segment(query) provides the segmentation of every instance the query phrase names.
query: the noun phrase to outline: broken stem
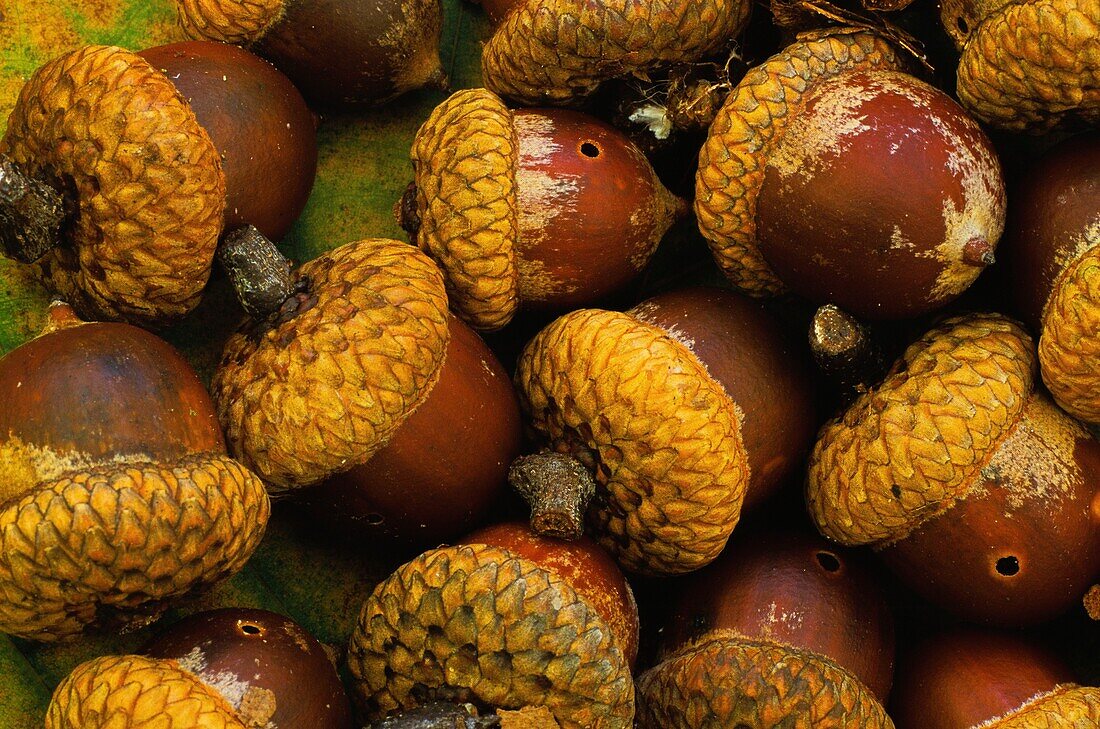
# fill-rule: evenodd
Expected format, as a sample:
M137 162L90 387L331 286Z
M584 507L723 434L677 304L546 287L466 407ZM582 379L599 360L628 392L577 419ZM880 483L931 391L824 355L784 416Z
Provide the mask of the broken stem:
M518 457L511 465L508 476L510 484L521 494L531 507L530 526L539 535L569 540L576 539L583 535L585 513L589 502L595 494L596 484L587 468L571 455L554 452L544 452L538 454Z
M65 200L61 193L48 184L25 173L15 162L5 155L0 155L0 248L6 256L23 263L32 263L62 243L62 229L69 217Z
M396 219L401 228L407 233L411 241L416 243L418 232L421 226L421 220L417 204L417 188L415 182L409 182L402 196L394 206L393 212Z
M254 318L263 318L275 312L289 299L297 293L300 287L298 279L291 273L291 262L278 251L274 243L252 225L246 225L225 235L217 251L217 256L232 284L243 309Z
M824 375L837 386L846 402L877 381L884 373L884 366L881 352L865 327L858 320L834 305L830 304L818 307L811 324L809 338L811 349L816 363Z

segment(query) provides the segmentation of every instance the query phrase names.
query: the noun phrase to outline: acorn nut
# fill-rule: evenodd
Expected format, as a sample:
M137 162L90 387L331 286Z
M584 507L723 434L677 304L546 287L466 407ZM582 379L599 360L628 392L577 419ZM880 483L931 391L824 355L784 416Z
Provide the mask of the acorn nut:
M36 275L84 315L158 326L187 313L197 305L208 278L219 236L227 227L251 222L273 237L282 237L306 203L316 167L315 122L293 84L267 63L242 50L221 43L176 43L135 54L115 47L87 46L64 54L40 67L23 87L0 147L0 244L6 255L32 265Z
M1100 572L1100 444L1034 387L1035 357L1032 340L1015 322L995 314L973 314L947 320L909 347L881 385L858 398L844 414L823 426L810 460L807 496L814 522L827 537L849 545L871 544L909 586L937 605L974 621L1008 625L1035 623L1055 617L1081 598Z
M416 177L398 206L400 221L413 240L443 267L451 303L456 312L477 330L496 330L508 324L518 307L575 308L618 290L642 270L675 218L687 211L684 203L667 191L640 150L617 130L587 115L564 110L508 109L498 97L482 89L459 91L435 109L416 134L411 153Z
M510 526L471 536L465 544L428 551L404 565L378 585L364 605L350 640L348 661L356 699L369 721L436 699L467 701L492 708L515 709L527 706L546 706L562 728L633 726L634 688L619 622L604 611L611 600L590 601L587 591L616 593L616 583L625 584L605 555L592 570L584 562L599 552L589 544L540 547L538 538L513 538L508 534L525 527ZM632 603L616 610L629 616ZM513 550L517 541L527 547Z
M868 728L893 726L882 707L892 682L894 645L893 619L870 571L853 556L831 547L818 537L785 529L767 532L752 530L737 535L717 561L687 578L675 589L677 595L662 635L660 662L639 678L639 726L645 729L686 729L787 726Z
M338 107L380 105L409 91L424 87L446 87L446 78L438 55L443 14L440 0L175 0L181 27L189 37L243 45L273 62L315 104Z
M54 304L46 332L5 355L0 366L0 489L0 631L47 642L77 634L89 626L120 627L151 623L168 605L236 574L259 545L269 514L268 498L261 480L227 454L211 399L194 371L170 346L149 333L122 323L81 323L66 304Z
M482 52L482 73L488 90L525 105L570 105L581 101L609 79L633 75L643 78L660 67L695 61L724 48L745 27L752 4L743 0L662 0L643 4L629 0L522 0L505 15Z
M46 729L98 729L139 727L253 729L276 726L282 729L352 729L350 707L335 668L322 646L300 626L281 615L258 609L229 608L196 614L175 625L152 641L140 656L104 656L81 664L56 688L46 716Z

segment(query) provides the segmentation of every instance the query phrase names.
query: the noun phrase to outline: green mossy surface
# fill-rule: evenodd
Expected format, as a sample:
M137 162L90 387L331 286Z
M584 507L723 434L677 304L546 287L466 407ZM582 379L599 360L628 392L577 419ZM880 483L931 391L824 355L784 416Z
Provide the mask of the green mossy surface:
M41 727L52 689L76 664L102 654L133 652L168 623L196 610L225 606L263 607L294 617L321 640L343 650L362 602L377 581L396 565L396 557L322 543L316 536L325 530L299 526L278 506L261 547L243 572L205 596L167 614L159 624L127 634L93 635L62 644L38 644L0 636L0 728ZM366 237L405 238L393 218L392 208L411 176L408 153L415 130L446 93L428 90L411 94L382 108L342 114L320 113L318 176L304 214L279 246L293 259L302 262L341 244ZM0 0L0 131L25 81L36 67L65 50L87 43L113 44L134 50L182 39L172 0ZM225 281L216 274L198 311L161 334L181 350L207 380L215 366L225 339L241 316ZM32 337L42 327L49 293L14 263L0 257L0 356ZM440 53L454 89L479 85L480 44L488 32L481 10L460 0L443 0L445 19Z

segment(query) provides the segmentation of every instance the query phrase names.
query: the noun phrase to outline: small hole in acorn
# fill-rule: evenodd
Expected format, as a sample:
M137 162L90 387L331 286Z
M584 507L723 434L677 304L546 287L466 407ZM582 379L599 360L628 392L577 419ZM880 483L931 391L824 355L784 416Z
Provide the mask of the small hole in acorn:
M996 567L997 572L1003 576L1010 577L1018 574L1020 567L1017 557L1013 556L1006 556L997 560Z
M968 34L969 30L968 25L964 18L959 17L956 22L959 31L964 35Z
M238 621L237 626L239 632L246 636L253 637L263 636L264 631L263 627L252 622Z
M836 555L830 552L824 551L818 551L815 556L818 562L825 571L833 573L839 571L841 566L840 562Z
M598 145L587 140L580 145L580 151L582 155L591 158L595 158L600 155L601 151Z

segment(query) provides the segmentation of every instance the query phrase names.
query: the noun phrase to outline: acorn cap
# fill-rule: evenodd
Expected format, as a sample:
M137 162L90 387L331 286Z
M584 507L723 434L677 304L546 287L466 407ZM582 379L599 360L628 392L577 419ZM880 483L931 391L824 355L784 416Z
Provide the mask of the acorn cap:
M1096 365L1100 358L1100 226L1086 232L1091 247L1069 264L1058 277L1044 311L1042 333L1039 341L1038 354L1043 380L1058 404L1071 415L1086 422L1100 423L1100 380Z
M74 306L98 317L151 322L184 315L196 305L208 278L222 224L226 196L224 175L215 145L170 80L141 57L116 47L88 46L62 55L39 68L22 89L0 149L30 173L67 181L75 195L77 210L61 244L34 264L40 277Z
M214 40L232 44L249 45L258 42L272 26L281 20L286 10L286 0L176 0L179 24L189 38Z
M1018 324L998 314L975 314L948 319L908 348L881 385L858 398L843 415L823 426L810 460L807 489L808 507L823 535L850 546L901 540L921 525L948 510L981 482L980 471L1017 422L1033 389L1036 361L1031 338Z
M367 239L341 246L298 268L298 276L307 289L293 298L270 320L247 323L228 340L211 387L231 451L267 482L273 492L309 485L368 461L427 396L439 377L449 338L447 303L442 276L432 261L415 248L391 239Z
M627 661L608 624L566 582L536 564L495 547L479 544L430 550L402 566L378 586L363 607L350 641L348 660L356 694L370 721L434 698L468 700L488 707L509 709L532 705L547 706L562 727L631 728L634 715L634 688Z
M416 134L411 155L415 171L416 205L421 223L416 235L417 245L439 263L446 278L448 297L456 312L476 330L496 330L509 323L518 306L518 280L516 250L519 235L516 184L518 148L512 113L497 96L481 88L456 92L435 109Z
M683 648L641 676L638 683L639 725L640 729L720 729L735 727L811 726L820 729L834 728L869 729L894 727L872 692L841 666L819 654L763 640L746 638L730 631L716 631Z
M1069 684L1058 686L1052 691L1039 695L1008 715L991 720L980 725L980 729L1060 729L1077 726L1100 726L1100 688L1079 686Z
M532 427L557 450L572 453L593 472L599 487L588 513L594 536L628 570L652 574L674 574L694 570L715 559L738 521L750 471L741 438L741 411L691 351L663 330L622 313L588 309L569 313L549 325L528 344L519 361L515 382Z
M803 35L798 41L749 71L728 97L714 121L700 155L696 183L695 210L701 231L724 274L741 290L756 297L779 294L785 287L761 255L757 244L756 205L768 158L790 119L796 115L808 90L815 84L852 69L898 68L899 62L890 44L871 32L840 29L827 34Z
M6 503L0 514L0 632L41 641L52 641L77 634L90 625L142 624L156 618L172 600L204 589L238 572L259 545L271 509L263 483L233 459L215 454L188 455L168 464L129 460L72 470L40 484L38 490Z
M743 0L665 0L647 3L630 0L554 0L524 0L508 13L484 48L482 62L484 82L488 89L525 105L567 105L589 95L605 80L632 74L644 78L647 72L663 65L690 62L722 48L738 34L747 21L751 4Z
M155 726L161 729L248 729L222 695L182 668L175 661L151 659L141 656L123 656L103 656L80 664L57 686L48 709L45 724L46 729L89 729L103 727Z
M987 16L976 18L961 53L957 74L957 92L960 102L981 121L1005 130L1043 132L1070 117L1078 116L1091 125L1100 122L1100 65L1096 61L1100 48L1100 0L1029 0L1004 4ZM952 24L945 5L943 19L949 29Z

